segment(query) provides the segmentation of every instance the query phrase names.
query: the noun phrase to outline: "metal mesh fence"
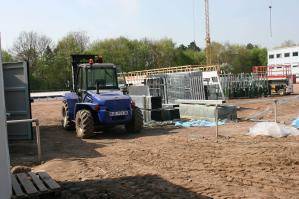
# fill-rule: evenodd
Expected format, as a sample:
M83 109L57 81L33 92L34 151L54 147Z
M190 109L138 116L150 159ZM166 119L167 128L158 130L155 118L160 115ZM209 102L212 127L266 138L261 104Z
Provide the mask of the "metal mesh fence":
M258 75L259 74L253 73L243 73L239 74L235 74L237 75L229 74L222 74L220 77L221 84L225 97L229 99L234 98L252 98L266 96L270 94L270 91L267 77Z
M176 99L195 100L206 100L204 99L212 100L223 99L221 94L222 90L226 99L241 98L252 98L266 96L270 95L270 90L267 77L259 75L255 73L227 74L220 75L220 79L221 89L219 84L210 84L203 80L202 72L181 72L183 73L162 74L149 77L145 79L145 83L149 88L151 96L161 96L163 100L163 103L168 104L174 103Z
M180 99L205 100L205 95L202 77L202 72L181 72L183 73L164 74L153 76L145 79L145 85L149 86L150 94L152 96L162 96L163 102L166 104L175 103L175 100Z

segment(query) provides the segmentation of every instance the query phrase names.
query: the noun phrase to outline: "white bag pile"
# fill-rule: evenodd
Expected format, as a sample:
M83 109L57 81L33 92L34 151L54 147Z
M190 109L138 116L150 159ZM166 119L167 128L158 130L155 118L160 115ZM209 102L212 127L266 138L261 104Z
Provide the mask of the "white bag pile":
M265 136L276 137L281 138L279 137L295 136L299 136L299 132L296 128L287 126L282 124L280 124L273 122L260 122L262 123L258 123L250 129L248 135L253 136L260 136L258 135Z

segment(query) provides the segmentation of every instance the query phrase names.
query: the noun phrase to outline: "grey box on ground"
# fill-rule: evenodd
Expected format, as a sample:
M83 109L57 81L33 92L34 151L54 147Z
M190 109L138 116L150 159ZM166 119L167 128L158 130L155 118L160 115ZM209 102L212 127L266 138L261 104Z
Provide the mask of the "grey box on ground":
M130 95L130 96L135 103L136 106L143 110L147 110L158 109L162 108L162 99L161 97L157 97L141 95Z
M179 109L160 109L162 110L152 111L151 115L151 119L155 121L171 121L176 119L180 119L180 116Z
M180 104L179 111L180 109L180 114L181 118L194 119L202 120L215 121L215 114L216 106L197 104ZM222 106L218 106L218 116L219 120L223 120L227 119L228 120L235 121L237 118L237 108L236 106L228 105L220 105Z
M159 111L162 107L162 98L160 97L155 97L143 95L130 95L130 96L135 103L136 106L141 109L143 116L144 122L148 122L152 121L152 113L154 111ZM155 112L153 115L155 116L156 114Z
M156 121L167 121L171 120L178 119L180 118L179 114L178 105L171 105L173 104L167 105L162 105L162 98L160 97L147 96L143 95L139 96L140 95L135 96L133 95L131 96L130 96L135 103L135 105L141 109L143 114L144 122L149 122L153 120Z

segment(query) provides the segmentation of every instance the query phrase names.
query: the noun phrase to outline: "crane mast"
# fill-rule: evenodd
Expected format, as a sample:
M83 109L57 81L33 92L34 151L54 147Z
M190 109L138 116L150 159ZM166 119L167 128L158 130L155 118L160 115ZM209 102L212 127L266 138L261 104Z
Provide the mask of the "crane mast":
M205 2L205 19L206 35L206 39L205 37L206 45L206 52L205 50L206 58L206 63L207 65L211 65L212 64L211 49L211 42L210 31L209 14L209 0L204 0Z

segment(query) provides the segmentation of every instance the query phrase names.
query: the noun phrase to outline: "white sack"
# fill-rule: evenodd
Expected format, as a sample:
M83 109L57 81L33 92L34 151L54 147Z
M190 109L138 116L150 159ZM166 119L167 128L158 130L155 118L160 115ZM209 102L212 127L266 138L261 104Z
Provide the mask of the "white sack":
M260 122L262 123L258 123L250 129L248 135L253 136L259 136L257 135L276 137L297 136L299 136L299 132L296 128L285 126L287 125L280 124L273 122Z

